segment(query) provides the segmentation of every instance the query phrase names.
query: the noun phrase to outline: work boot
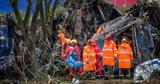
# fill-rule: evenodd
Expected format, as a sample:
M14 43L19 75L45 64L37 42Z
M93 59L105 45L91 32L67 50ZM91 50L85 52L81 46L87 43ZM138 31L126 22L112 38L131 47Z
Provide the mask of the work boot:
M69 77L69 81L72 81L73 78L73 74L70 74Z
M110 79L114 79L114 75L110 75L110 77L109 75Z
M118 75L116 73L114 76L114 79L118 79Z
M84 75L84 74L83 72L78 75L82 76Z
M95 77L91 77L91 80L95 80L97 78Z
M128 74L126 76L127 79L130 79L131 75L131 73L129 69L128 70Z
M69 81L72 81L73 77L74 76L70 76L69 79Z
M98 75L94 78L98 79L102 79L102 76L100 75Z
M105 77L104 80L109 80L109 77Z

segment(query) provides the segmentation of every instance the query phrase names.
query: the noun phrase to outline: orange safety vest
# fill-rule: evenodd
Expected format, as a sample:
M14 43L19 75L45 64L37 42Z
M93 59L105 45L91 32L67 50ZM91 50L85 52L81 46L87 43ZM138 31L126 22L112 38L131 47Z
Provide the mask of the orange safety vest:
M133 59L132 49L131 48L129 44L127 43L123 43L118 47L117 56L118 60L118 64L119 68L131 68L131 62Z
M105 43L103 48L102 51L103 65L115 66L113 65L115 64L114 57L116 57L116 52L117 50L115 42L111 40L112 41L110 41L107 43Z
M84 47L83 52L83 58L82 56L83 60L83 70L86 71L92 71L96 70L96 64L95 66L96 62L96 54L94 50L94 48L95 47L91 46L88 45Z

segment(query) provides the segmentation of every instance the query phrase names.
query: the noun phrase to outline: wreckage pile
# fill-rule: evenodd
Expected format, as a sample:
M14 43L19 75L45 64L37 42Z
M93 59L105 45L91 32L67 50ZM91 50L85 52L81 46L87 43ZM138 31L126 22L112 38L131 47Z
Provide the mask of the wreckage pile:
M140 2L136 5L131 8L131 9L127 11L125 15L117 17L117 18L110 21L105 21L105 19L106 18L102 15L105 15L105 12L102 13L101 9L98 10L101 11L99 15L101 16L101 20L104 20L104 22L101 23L97 26L100 26L101 27L103 31L97 36L94 32L90 34L86 35L82 30L82 34L88 36L87 38L91 38L90 37L96 40L99 47L102 48L103 42L103 38L105 34L109 34L113 36L116 41L121 39L124 35L125 36L129 37L132 42L131 42L134 53L134 67L135 67L141 63L146 61L149 60L159 57L159 47L156 46L160 46L160 41L159 43L160 37L158 36L160 36L158 32L160 32L159 26L156 26L160 24L158 22L154 23L154 21L159 21L160 19L158 18L154 18L152 17L157 17L160 15L156 14L158 16L152 16L154 15L149 13L156 13L160 12L157 4L155 3L148 3L144 1L145 2ZM80 29L83 30L82 28L84 27L88 28L82 24L84 24L83 21L80 21L82 19L78 19L79 21L77 22L80 22L78 26L74 28L76 29L79 27L81 27ZM78 41L84 41L81 43L85 44L86 40L82 40L85 38L75 37L73 36L75 35L71 35L71 38L83 39ZM88 24L91 32L91 30L91 29L94 25L98 25L97 24L92 25ZM89 18L90 17L83 19L85 20L86 19L92 22ZM84 12L83 10L80 12ZM121 14L118 12L117 12L117 13ZM85 17L85 15L82 16ZM84 23L87 23L87 20L86 22ZM93 17L96 18L98 17ZM81 34L81 33L77 33L80 34ZM89 72L88 75L90 74ZM75 26L77 26L76 24ZM87 31L89 31L88 29ZM82 44L81 46L83 46ZM70 36L69 37L70 39ZM87 79L87 76L86 77Z
M52 34L50 35L49 33L47 40L45 38L45 42L42 43L38 42L34 44L36 44L31 55L30 53L27 49L27 45L23 45L20 47L16 47L14 52L20 52L23 56L19 58L19 57L16 53L15 56L15 63L13 67L15 68L16 66L16 73L17 73L28 78L24 80L33 79L40 77L37 75L41 74L46 77L49 75L52 77L59 75L62 76L68 74L68 68L63 61L59 58L60 52L60 45L55 36L57 35L58 31L58 25L60 24L64 26L66 36L70 38L77 38L81 49L82 51L82 47L87 43L87 39L90 38L94 38L97 42L101 49L102 47L104 34L111 34L116 42L124 36L126 36L130 38L134 52L135 59L134 64L136 66L145 61L154 58L159 58L160 42L160 18L158 18L160 15L160 10L157 4L155 3L148 3L140 2L129 10L127 11L125 15L122 15L117 8L110 4L102 1L100 0L75 0L75 2L71 0L66 0L64 6L66 9L65 13L55 17L52 24L51 29ZM95 33L95 28L98 26L103 28L103 30L98 37L94 35ZM16 35L17 45L21 43L17 41L17 39L21 39L24 37ZM90 73L89 73L82 79L86 79L87 77ZM41 36L36 36L37 39ZM51 48L51 45L53 45L53 48ZM30 58L32 59L27 59Z

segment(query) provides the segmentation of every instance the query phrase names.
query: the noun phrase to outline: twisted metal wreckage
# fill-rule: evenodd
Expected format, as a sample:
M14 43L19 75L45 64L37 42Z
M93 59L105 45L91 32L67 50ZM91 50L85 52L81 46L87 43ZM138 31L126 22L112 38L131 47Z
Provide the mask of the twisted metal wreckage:
M59 21L58 23L53 23L53 24L55 28L57 24L62 23L66 28L68 37L71 37L78 38L80 43L79 44L81 48L85 43L87 39L91 37L92 38L96 40L99 47L102 48L104 34L108 33L112 35L117 43L122 36L126 36L129 37L132 41L132 45L134 53L134 66L143 66L144 64L138 65L141 63L150 60L154 58L159 58L160 54L159 55L160 41L160 24L158 23L160 19L154 17L158 17L158 15L154 15L154 12L159 10L155 4L149 3L141 3L143 2L138 3L138 5L132 7L126 14L122 16L120 12L114 7L107 3L105 4L99 5L97 1L99 0L95 0L86 5L82 3L83 7L85 5L86 8L76 10L78 9L74 8L76 9L67 10L69 11L64 16L54 20L54 22ZM57 72L65 71L63 69L67 70L65 63L58 58L58 53L60 45L58 45L60 44L55 42L55 46L54 48L55 50L51 52L52 59L49 60L45 65L40 68L40 71L47 72L48 74L52 74L53 77ZM0 31L2 32L2 36L5 36L5 40L3 39L1 40L2 44L0 45L5 45L2 43L4 43L11 46L6 48L9 49L4 51L9 51L10 52L5 52L5 54L1 54L4 50L0 50L0 65L0 69L3 70L10 69L7 67L11 67L14 60L13 53L13 46L14 42L12 41L4 41L9 38L3 34L3 30L1 30ZM98 36L94 35L92 34L94 34L93 30L96 25L102 26L103 30ZM41 51L37 49L36 49L39 53ZM137 76L137 72L135 72L135 76ZM74 16L74 19L70 19L73 18L70 16ZM133 79L138 80L138 77ZM104 11L108 11L109 13L104 12ZM1 26L1 29L5 27ZM158 62L158 68L159 66L159 60ZM7 42L13 42L11 43L6 43ZM71 33L72 31L76 33ZM94 10L91 9L93 8ZM86 32L89 31L91 32Z

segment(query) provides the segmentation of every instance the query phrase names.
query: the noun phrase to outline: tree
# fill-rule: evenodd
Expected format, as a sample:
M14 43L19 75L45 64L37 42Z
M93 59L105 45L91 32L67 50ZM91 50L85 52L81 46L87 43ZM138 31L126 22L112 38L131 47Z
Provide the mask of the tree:
M16 63L20 62L22 64L14 65L14 66L19 73L25 78L26 82L27 84L26 74L27 76L29 72L35 79L40 79L38 78L42 76L40 75L47 77L48 72L43 72L41 69L43 68L44 71L44 66L52 60L47 60L50 59L45 57L52 57L53 53L51 53L52 49L52 48L51 44L54 42L48 39L51 38L51 34L53 33L51 30L53 26L52 24L53 24L52 22L54 18L55 12L56 9L61 2L63 0L27 0L27 7L26 9L24 19L22 16L20 11L18 7L18 1L20 0L8 0L8 1L13 9L14 14L16 19L14 20L15 24L17 27L14 31L20 30L20 31L22 34L22 39L17 39L18 44L17 49L19 48L17 56L17 59L19 55L21 61L16 62ZM35 1L36 5L35 3L35 9L33 9L34 3ZM20 48L19 46L22 41L22 45ZM37 61L38 58L39 60L40 58L41 62ZM32 62L28 64L27 61ZM42 57L35 57L37 56L41 56ZM36 52L38 52L38 55L37 54ZM31 11L34 10L34 12ZM40 52L37 51L41 50L40 51ZM41 60L42 58L43 60L43 61ZM30 65L29 67L27 66ZM23 66L20 66L21 65Z

